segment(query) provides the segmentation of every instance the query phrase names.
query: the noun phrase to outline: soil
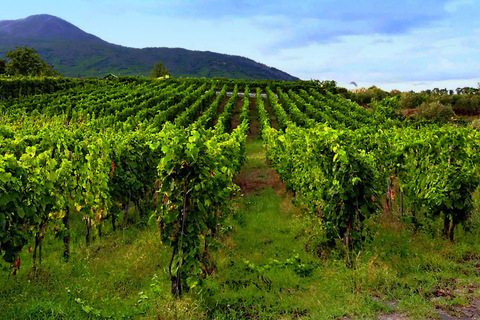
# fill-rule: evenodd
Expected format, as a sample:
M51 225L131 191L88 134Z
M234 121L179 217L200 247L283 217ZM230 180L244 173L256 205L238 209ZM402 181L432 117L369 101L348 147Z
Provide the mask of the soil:
M279 124L277 118L273 115L273 111L270 105L269 104L268 100L265 100L264 102L265 108L269 114L270 116L270 123L271 127L277 130L278 130L279 126Z
M236 177L235 182L241 189L244 194L248 195L253 192L254 193L265 188L272 188L279 194L285 192L285 186L273 169L264 165L263 166L251 167L247 168L245 165ZM256 105L256 98L250 98L250 129L247 133L247 143L253 139L261 137L260 126L257 118ZM263 156L262 160L263 164L267 164L267 160ZM243 107L243 99L238 105L240 108ZM235 127L235 123L232 119L232 127ZM238 113L237 115L237 123L238 121Z
M453 287L450 289L440 290L442 289L437 290L435 294L431 299L433 301L439 301L439 302L436 306L437 310L438 318L444 320L449 320L460 319L464 320L471 319L480 319L480 298L474 297L475 288L478 288L480 285L476 284L470 285L470 286L456 287L457 279L450 279ZM392 320L415 319L401 312L395 312L387 315L382 314L378 315L376 319L383 320ZM466 296L470 303L466 306L440 304L440 299L450 300L460 296ZM389 306L393 309L395 309L398 303L394 301L385 301L378 299L382 303Z
M439 318L444 320L457 319L480 319L480 298L473 296L475 289L479 287L480 285L476 284L474 284L467 286L457 287L452 290L438 290L435 296L432 300L437 300L441 299L450 300L456 297L465 297L469 300L469 304L465 306L455 305L448 305L438 304L437 306Z
M480 319L480 313L479 309L480 305L480 299L473 299L469 305L465 307L459 306L451 306L447 309L440 309L438 312L439 318L443 320L458 319L466 320L467 319Z
M408 117L413 115L417 110L418 109L407 109L403 110L400 110L400 113L405 116Z
M247 133L247 139L250 138L260 137L261 134L260 125L257 118L256 105L256 99L254 98L250 98L249 102L250 112L250 127L248 132Z
M394 314L384 315L379 315L377 319L380 320L402 320L411 319L406 314L402 313L392 313Z
M217 115L219 115L220 115L224 112L224 108L226 104L228 101L229 97L226 97L219 106L218 109ZM215 120L214 121L213 125L215 126L218 122L218 116L217 116Z
M453 107L452 110L455 112L456 116L460 116L468 118L477 117L479 116L479 113L469 112L465 111L465 110Z
M233 130L240 125L239 118L243 104L243 99L238 99L235 107L235 111L233 116L232 119L232 130Z
M241 189L243 194L248 195L252 193L256 194L259 191L266 188L270 188L274 189L277 193L282 194L285 192L285 186L283 182L279 178L279 177L272 168L264 167L252 167L247 170L243 170L236 177L235 182Z

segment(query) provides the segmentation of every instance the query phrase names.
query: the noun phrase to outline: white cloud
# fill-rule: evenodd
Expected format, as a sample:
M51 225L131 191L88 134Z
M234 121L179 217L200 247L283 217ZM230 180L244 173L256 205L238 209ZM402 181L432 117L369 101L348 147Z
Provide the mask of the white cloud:
M446 3L444 7L445 11L452 13L458 11L460 7L465 6L469 6L473 5L475 1L473 0L456 0Z
M396 89L402 91L408 91L412 90L418 92L425 90L437 88L450 90L454 90L459 87L461 88L468 87L479 88L480 78L473 78L471 79L462 79L446 80L434 81L420 82L420 83L412 81L413 82L400 82L386 83L378 85L378 87L384 90L389 91ZM348 88L351 88L351 86L344 86Z
M304 79L336 80L339 84L347 87L351 81L355 81L358 85L367 87L374 85L391 90L397 85L403 90L421 90L437 86L452 88L467 86L477 86L476 80L468 80L467 84L463 84L461 79L475 79L480 73L480 66L477 62L480 58L480 50L477 43L475 30L461 30L452 29L448 23L439 24L433 29L419 29L408 34L392 35L368 35L346 36L340 37L338 42L325 44L312 44L303 48L291 48L279 50L278 54L266 56L261 61ZM443 79L450 79L443 84L435 82ZM419 83L425 83L425 85L413 85Z

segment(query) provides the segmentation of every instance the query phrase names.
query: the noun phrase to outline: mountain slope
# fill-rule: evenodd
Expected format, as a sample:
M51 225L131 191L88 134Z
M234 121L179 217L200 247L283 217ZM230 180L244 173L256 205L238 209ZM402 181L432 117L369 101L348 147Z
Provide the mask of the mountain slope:
M83 31L72 24L60 18L49 15L34 15L24 19L0 21L0 36L23 39L32 39L36 38L43 39L63 40L72 41L84 41L102 43L107 43L99 38Z
M28 46L36 49L39 54L47 63L52 64L64 76L103 76L109 73L127 75L148 76L151 69L156 62L162 61L174 76L209 77L226 77L236 79L269 79L296 80L297 78L275 68L271 68L244 57L201 51L194 51L177 48L152 48L138 49L125 47L108 43L97 37L87 33L66 21L50 15L37 15L18 20L0 21L0 57L4 56L5 52L13 49L17 46Z

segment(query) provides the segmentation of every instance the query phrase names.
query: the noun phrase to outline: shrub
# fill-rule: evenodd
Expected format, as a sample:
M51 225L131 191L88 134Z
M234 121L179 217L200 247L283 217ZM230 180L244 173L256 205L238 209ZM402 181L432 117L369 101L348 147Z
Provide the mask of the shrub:
M480 96L478 95L461 95L457 100L454 105L455 108L459 111L463 113L473 114L477 114L480 110Z
M432 94L427 97L425 102L429 103L434 102L438 102L441 104L445 105L449 105L453 106L454 102L454 97L449 95L443 94Z
M473 129L480 130L480 119L476 118L478 119L474 119L471 123L472 130Z
M393 97L398 96L402 94L402 92L396 89L392 89L394 90L391 90L389 95L391 96L389 97Z
M415 117L419 120L424 120L431 121L439 123L445 123L449 121L455 114L452 109L451 106L442 104L438 101L428 103L426 102L422 103L415 113Z
M376 101L380 101L385 98L388 97L388 92L384 91L381 89L374 86L371 87L367 89L365 88L360 88L352 90L350 92L354 94L350 94L349 98L356 102L360 104L368 104L375 100Z
M426 99L424 95L418 94L412 91L410 92L405 92L400 95L401 97L399 104L400 108L403 109L412 109L416 108L426 101Z

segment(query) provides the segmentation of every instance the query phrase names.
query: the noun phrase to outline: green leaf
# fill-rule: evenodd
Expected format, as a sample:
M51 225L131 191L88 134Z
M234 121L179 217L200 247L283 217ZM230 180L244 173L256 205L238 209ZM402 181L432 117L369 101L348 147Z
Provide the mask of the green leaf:
M357 177L354 177L352 180L352 185L355 185L359 183L360 181L361 183L361 178Z
M7 226L6 225L6 221L5 216L3 213L0 213L0 228L3 227Z
M12 174L8 172L0 172L0 180L2 183L6 183L10 181L12 176Z
M14 197L10 194L4 194L0 196L0 207L1 207L7 204L12 201Z
M178 211L176 210L168 210L165 214L163 218L163 219L166 224L168 224L176 220L178 216Z
M196 286L197 286L199 282L198 277L192 276L186 279L187 286L191 289L192 289Z
M24 218L25 214L25 212L23 208L19 208L18 210L17 208L17 213L20 218Z
M154 213L150 216L148 221L148 225L153 226L155 226L157 222L157 214L156 212Z
M203 204L201 200L198 200L197 203L199 208L201 212L206 212L205 206Z

